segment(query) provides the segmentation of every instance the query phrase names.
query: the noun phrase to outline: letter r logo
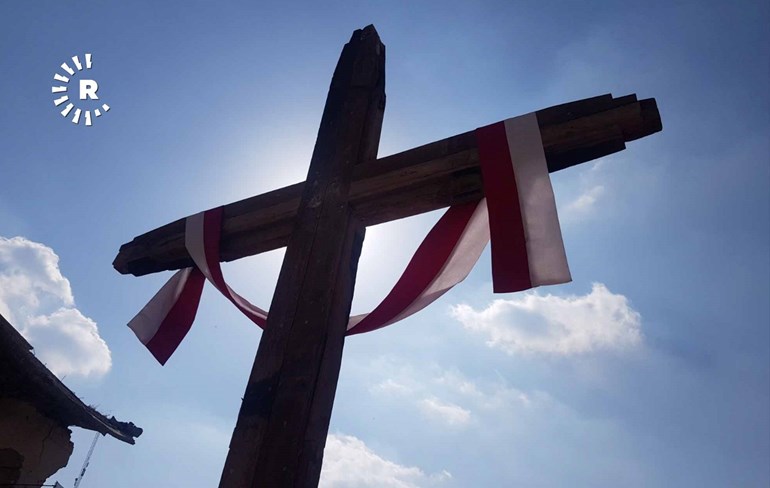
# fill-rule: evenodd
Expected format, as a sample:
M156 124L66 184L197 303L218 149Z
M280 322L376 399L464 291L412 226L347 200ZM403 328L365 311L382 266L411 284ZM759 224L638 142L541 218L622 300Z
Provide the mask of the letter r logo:
M90 71L93 65L92 53L85 53L84 61L77 55L71 57L71 64L68 60L60 65L63 72L57 72L52 76L55 81L51 87L51 92L56 97L53 101L53 105L59 108L62 117L71 118L72 124L79 124L82 119L86 126L92 126L95 118L101 117L110 110L110 106L102 102L97 94L99 87L98 83L93 79L83 79L80 75L93 76ZM76 79L79 81L79 94L75 94ZM81 101L92 100L88 104L82 104ZM78 108L77 104L85 105Z
M79 81L80 89L79 96L80 100L85 100L89 98L93 100L98 100L99 98L96 93L98 89L98 83L94 80L86 79L82 79Z

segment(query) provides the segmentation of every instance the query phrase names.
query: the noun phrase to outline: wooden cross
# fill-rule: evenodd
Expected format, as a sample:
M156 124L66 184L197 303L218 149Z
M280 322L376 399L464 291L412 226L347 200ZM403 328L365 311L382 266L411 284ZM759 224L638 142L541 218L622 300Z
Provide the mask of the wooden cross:
M478 200L484 196L474 131L470 131L381 159L376 159L385 105L385 49L373 25L355 31L343 50L332 79L306 181L224 206L220 261L228 261L286 246L286 253L264 331L245 392L219 487L310 487L318 484L324 449L341 362L343 346L365 227L457 204ZM625 143L663 129L654 98L638 101L634 95L617 98L604 95L540 110L536 113L550 173L625 149ZM185 218L141 235L121 247L113 265L121 273L138 275L193 266L184 244Z

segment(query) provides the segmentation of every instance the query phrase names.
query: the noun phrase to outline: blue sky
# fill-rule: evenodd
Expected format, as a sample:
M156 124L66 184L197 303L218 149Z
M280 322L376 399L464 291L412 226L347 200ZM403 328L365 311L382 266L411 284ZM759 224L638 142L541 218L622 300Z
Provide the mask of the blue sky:
M347 340L321 483L326 487L603 486L768 486L770 482L770 182L769 9L767 2L386 2L354 3L114 2L86 3L6 1L0 7L0 91L5 95L0 117L0 306L79 395L102 411L146 428L135 446L101 438L82 486L215 486L219 476L260 332L210 287L205 290L196 325L166 367L159 366L125 325L169 276L125 277L110 267L119 246L137 235L184 215L304 180L331 75L340 51L353 30L374 22L387 48L387 107L379 155L386 155L543 107L605 93L657 98L665 131L631 144L625 152L552 176L573 283L520 294L492 295L488 253L467 280L424 312L392 327ZM439 212L368 229L353 311L365 312L385 295ZM90 51L100 96L112 109L89 128L61 118L49 90L61 62ZM269 306L283 251L276 251L223 266L230 284L254 302ZM52 477L71 487L92 437L76 429L71 464Z

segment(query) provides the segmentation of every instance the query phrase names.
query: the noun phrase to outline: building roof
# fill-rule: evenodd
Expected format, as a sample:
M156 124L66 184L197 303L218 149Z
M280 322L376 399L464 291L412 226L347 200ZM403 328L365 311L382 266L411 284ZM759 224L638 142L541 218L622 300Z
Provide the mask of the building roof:
M4 317L0 314L0 398L14 398L28 402L37 408L41 413L65 426L76 426L103 434L108 434L115 438L133 445L136 437L142 434L142 429L129 422L121 422L113 417L107 418L92 407L87 405L56 377L34 354L34 349Z

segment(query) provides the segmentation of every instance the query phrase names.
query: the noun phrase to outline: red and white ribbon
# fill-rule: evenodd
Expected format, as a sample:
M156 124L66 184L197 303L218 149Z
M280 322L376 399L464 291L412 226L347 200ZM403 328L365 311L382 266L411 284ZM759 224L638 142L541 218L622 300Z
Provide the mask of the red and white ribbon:
M253 305L234 291L226 284L221 270L219 258L219 248L221 227L223 214L223 206L204 212L199 213L186 218L185 245L196 266L209 282L213 285L246 316L261 328L265 327L267 319L267 312Z
M484 127L476 130L484 191L489 206L493 283L495 293L520 291L543 285L565 283L571 280L559 224L557 212L538 124L535 114L528 114Z
M568 282L570 278L537 120L533 113L478 129L477 136L486 198L479 201L450 207L425 238L393 289L371 313L350 317L347 335L372 331L397 322L423 309L465 278L469 274L491 237L494 292L518 291L541 285ZM223 277L219 261L219 247L222 207L187 217L185 245L196 266L177 272L129 323L130 327L161 364L165 363L189 330L195 317L205 277L254 323L263 328L267 322L267 312L251 304L228 286Z
M197 268L186 268L175 273L172 277L128 324L137 337L160 363L164 364L173 353L184 338L191 327L197 311L205 278Z
M486 199L477 202L450 207L425 238L394 287L382 302L371 313L351 317L348 326L348 335L372 331L399 321L423 309L467 277L489 241L489 232Z

